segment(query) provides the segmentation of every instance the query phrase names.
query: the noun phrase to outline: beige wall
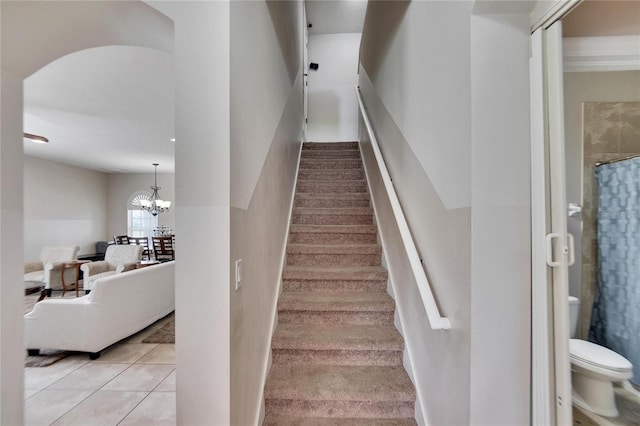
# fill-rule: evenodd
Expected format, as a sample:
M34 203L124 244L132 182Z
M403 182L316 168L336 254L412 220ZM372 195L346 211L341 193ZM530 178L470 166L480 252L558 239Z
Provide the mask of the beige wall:
M417 420L429 424L525 424L529 423L530 389L530 257L529 96L528 65L530 24L528 10L518 7L505 14L473 15L473 2L369 2L360 52L360 87L395 188L442 314L451 319L452 330L432 332L418 301L412 277L405 275L406 261L373 171L372 191L390 270L392 287L411 363L408 368L418 389ZM366 161L369 156L368 139L360 130ZM493 7L481 9L501 12L501 2L491 2Z
M32 260L38 259L42 247L46 245L79 245L81 254L95 253L95 242L105 239L108 210L107 175L103 173L47 160L24 156L24 251L25 259Z
M270 359L270 339L274 324L292 195L301 137L302 121L302 2L248 1L231 3L231 170L231 281L229 285L231 289L231 424L245 425L258 424L261 413L263 388ZM234 261L242 258L242 280L236 291Z
M141 190L149 192L154 178L154 174L108 174L51 161L25 156L24 169L24 245L25 259L37 259L43 245L80 245L80 254L94 253L96 241L110 240L114 234L127 234L127 202L132 194ZM171 211L159 215L159 223L175 229L175 195L173 174L158 174L158 184L161 188L160 196L173 202Z
M145 191L150 194L151 190L150 188L154 182L154 174L108 174L108 196L106 238L105 239L109 240L115 235L122 235L127 234L127 213L129 198L135 193L139 191ZM167 226L175 231L175 178L174 174L157 173L157 183L160 188L159 192L160 198L173 202L170 211L158 215L158 224Z

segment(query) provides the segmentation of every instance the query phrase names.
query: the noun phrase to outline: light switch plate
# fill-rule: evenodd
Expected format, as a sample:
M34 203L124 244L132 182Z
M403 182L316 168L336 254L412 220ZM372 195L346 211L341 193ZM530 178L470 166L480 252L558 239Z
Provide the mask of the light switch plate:
M237 290L240 288L241 278L241 265L242 259L239 259L235 261L235 290Z

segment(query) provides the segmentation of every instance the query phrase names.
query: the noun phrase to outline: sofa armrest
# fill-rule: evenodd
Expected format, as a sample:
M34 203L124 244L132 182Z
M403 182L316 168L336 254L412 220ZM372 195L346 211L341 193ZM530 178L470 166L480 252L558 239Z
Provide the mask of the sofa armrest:
M24 265L24 271L25 275L27 273L44 270L44 265L39 261L29 261L31 262L26 262Z
M85 276L89 276L94 275L112 270L108 262L104 261L97 261L93 262L85 263L81 265L81 269L85 275Z

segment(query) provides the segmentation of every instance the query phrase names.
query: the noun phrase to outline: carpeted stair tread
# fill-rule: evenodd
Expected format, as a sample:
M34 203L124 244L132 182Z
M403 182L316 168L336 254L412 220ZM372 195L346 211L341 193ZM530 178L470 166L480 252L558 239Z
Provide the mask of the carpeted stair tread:
M301 158L300 165L300 170L332 170L355 169L362 169L363 165L360 158L333 158L329 159L315 158Z
M377 231L374 225L314 225L292 224L290 228L290 243L325 244L377 244Z
M381 254L382 250L381 246L374 244L304 244L290 243L287 247L287 254L334 254L338 255L359 254Z
M340 149L324 150L318 149L302 150L301 158L360 158L360 152L357 148L355 149Z
M376 234L377 232L375 225L312 225L292 224L290 228L290 232L295 233L341 233L372 234Z
M369 193L298 193L295 198L294 203L294 207L327 208L371 207Z
M356 418L331 418L309 417L288 417L268 416L264 418L263 426L416 426L415 419L392 419Z
M264 392L265 399L309 400L322 401L369 401L373 402L388 401L401 401L414 402L416 397L413 385L407 374L402 367L375 366L331 366L295 364L291 365L281 364L274 364L271 368Z
M335 266L327 267L313 266L287 265L283 271L283 280L291 279L302 280L306 279L343 280L382 280L386 281L388 278L388 271L381 266Z
M331 170L310 169L304 169L299 171L298 178L299 181L313 180L322 181L351 180L357 180L364 179L365 174L363 169L345 169L339 170L335 169Z
M326 194L331 193L339 193L343 194L348 193L367 193L367 186L365 180L352 180L330 181L306 180L304 181L298 181L296 188L296 193L322 193Z
M334 150L355 149L359 148L358 142L352 141L346 142L307 142L303 143L302 150Z
M296 207L292 210L294 215L300 214L317 215L373 215L373 209L370 207L359 207L341 208L337 209L335 208L316 208L300 207Z
M392 350L399 351L403 350L404 344L402 337L394 326L344 325L316 325L280 324L273 336L272 349L336 350L373 350L388 351Z
M393 312L395 307L394 301L387 293L381 292L344 292L338 293L324 292L283 292L278 301L278 311L333 312Z

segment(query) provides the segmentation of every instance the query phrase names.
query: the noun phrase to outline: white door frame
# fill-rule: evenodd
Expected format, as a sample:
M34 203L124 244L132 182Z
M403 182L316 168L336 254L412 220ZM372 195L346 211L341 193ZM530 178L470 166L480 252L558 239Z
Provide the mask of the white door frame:
M532 382L531 421L532 425L572 425L572 410L569 353L568 267L572 261L573 253L572 237L567 232L565 169L563 78L562 53L562 24L558 21L581 1L569 0L555 4L536 25L531 40L531 127L532 253Z
M309 71L308 66L308 23L306 13L306 5L303 4L303 77L303 141L307 142L308 124L308 75Z

